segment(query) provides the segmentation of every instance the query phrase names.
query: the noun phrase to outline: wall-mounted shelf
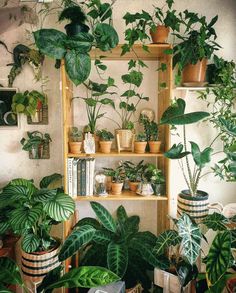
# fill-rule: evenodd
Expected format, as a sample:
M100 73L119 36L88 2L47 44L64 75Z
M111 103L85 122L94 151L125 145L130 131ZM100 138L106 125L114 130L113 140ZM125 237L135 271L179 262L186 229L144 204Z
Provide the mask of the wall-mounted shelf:
M94 154L88 154L84 153L76 154L69 153L68 156L68 157L79 158L96 157L140 157L138 158L145 157L163 157L163 153L147 153L141 154L130 152L125 152L123 151L119 153L117 151L113 151L110 153L105 153L97 152Z
M204 91L209 87L177 87L172 90L190 91Z

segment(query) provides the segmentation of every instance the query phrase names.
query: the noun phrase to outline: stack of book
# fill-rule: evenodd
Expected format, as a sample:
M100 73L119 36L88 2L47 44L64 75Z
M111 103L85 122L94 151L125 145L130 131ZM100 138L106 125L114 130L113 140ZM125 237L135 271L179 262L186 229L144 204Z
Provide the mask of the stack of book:
M67 174L68 178L67 182L68 182L67 190L69 195L74 198L79 195L82 196L93 196L94 182L95 160L95 158L77 159L79 158L68 158L67 161Z

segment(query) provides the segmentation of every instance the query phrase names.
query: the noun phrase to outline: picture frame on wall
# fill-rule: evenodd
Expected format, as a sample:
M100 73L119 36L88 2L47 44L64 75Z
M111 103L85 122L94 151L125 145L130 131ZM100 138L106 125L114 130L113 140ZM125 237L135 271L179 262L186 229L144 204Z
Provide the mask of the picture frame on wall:
M17 88L10 88L0 87L0 129L5 128L14 128L19 127L19 122L18 115L12 112L11 106L13 97L17 92L18 91Z

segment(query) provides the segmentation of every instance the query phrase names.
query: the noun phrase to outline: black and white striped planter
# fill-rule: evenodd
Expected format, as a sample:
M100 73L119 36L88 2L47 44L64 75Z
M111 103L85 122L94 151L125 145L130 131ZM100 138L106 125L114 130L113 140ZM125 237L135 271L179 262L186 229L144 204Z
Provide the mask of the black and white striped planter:
M197 192L198 196L191 196L189 190L182 190L178 196L177 211L178 217L182 215L183 213L187 214L198 223L200 222L208 215L209 211L209 196L206 192L198 190Z
M42 253L27 253L22 250L21 268L23 273L26 280L30 280L35 282L39 282L40 281L45 277L48 272L57 267L61 264L60 263L58 259L58 254L60 249L60 245L59 244L56 248L48 252Z

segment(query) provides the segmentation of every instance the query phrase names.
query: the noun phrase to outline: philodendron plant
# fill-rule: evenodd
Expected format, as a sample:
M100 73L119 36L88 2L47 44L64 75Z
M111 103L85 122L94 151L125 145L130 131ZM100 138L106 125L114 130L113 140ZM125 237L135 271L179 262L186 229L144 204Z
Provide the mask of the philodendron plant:
M198 193L198 185L202 175L202 171L206 164L210 162L211 158L211 154L213 150L210 146L201 151L197 143L190 141L191 148L189 152L187 148L186 133L186 125L192 124L197 122L209 116L209 113L202 111L187 113L185 113L185 108L186 104L184 100L180 98L173 102L173 104L167 108L167 109L163 114L160 121L160 125L166 124L174 126L183 125L183 138L182 142L178 144L174 144L168 151L164 153L164 156L170 159L175 159L179 160L179 165L190 193L192 196L196 196ZM193 158L194 167L192 171L190 164L189 156Z
M76 36L68 36L62 32L55 29L41 29L35 32L34 35L36 45L43 54L56 60L60 60L64 59L65 65L65 69L69 77L76 86L84 82L89 76L91 68L91 60L89 53L93 47L100 49L102 51L108 51L117 46L119 40L117 32L110 23L112 15L112 4L104 3L106 4L101 4L100 0L96 1L89 0L79 4L76 3L75 6L80 7L82 12L83 11L87 10L87 19L84 19L84 25L88 25L89 29L87 32L83 31L76 34ZM100 69L104 66L98 59L95 63ZM106 5L105 11L100 7ZM103 13L99 13L99 9L103 11Z

